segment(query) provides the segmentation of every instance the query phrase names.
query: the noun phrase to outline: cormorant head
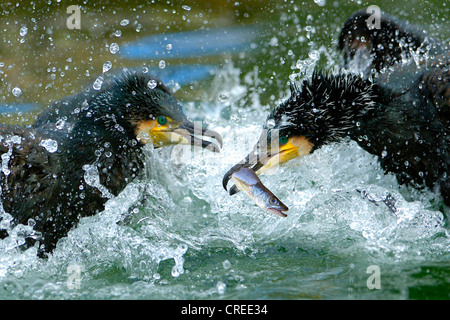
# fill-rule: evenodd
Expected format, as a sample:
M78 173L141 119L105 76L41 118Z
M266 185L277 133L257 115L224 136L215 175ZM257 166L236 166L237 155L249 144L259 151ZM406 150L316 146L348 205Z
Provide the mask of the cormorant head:
M279 165L297 157L309 154L327 143L337 141L350 134L355 127L359 117L363 116L375 106L372 83L352 74L331 75L315 71L310 80L304 80L300 88L295 82L291 82L291 96L278 106L269 116L264 124L263 131L252 152L242 161L230 169L223 178L223 186L227 191L227 184L233 173L244 167L251 168L256 174L260 174L268 169ZM230 194L235 194L238 190L234 187L230 190Z
M90 116L98 126L102 126L109 136L116 139L119 144L127 141L136 140L141 144L151 143L155 148L177 144L188 144L202 147L218 153L222 145L222 139L220 134L201 126L196 127L192 122L188 120L180 104L167 87L158 79L144 72L132 71L126 71L125 73L114 78L89 106L86 111L86 115ZM204 140L205 136L212 140Z
M356 61L359 68L364 67L369 62L371 67L378 72L383 69L392 65L396 62L401 61L403 57L409 57L412 51L419 49L424 53L427 49L422 45L425 41L425 37L423 32L405 22L401 21L382 12L378 11L367 12L366 10L362 10L353 14L345 23L341 31L338 41L338 49L344 53L344 64L348 67L351 62L359 52L363 58L369 61Z

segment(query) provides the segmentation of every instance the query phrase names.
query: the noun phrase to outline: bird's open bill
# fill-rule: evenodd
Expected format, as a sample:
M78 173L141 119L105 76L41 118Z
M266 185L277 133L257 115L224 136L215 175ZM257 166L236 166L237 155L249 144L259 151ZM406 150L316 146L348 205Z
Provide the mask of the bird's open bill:
M222 147L222 137L218 132L206 128L200 125L197 125L187 120L186 120L181 123L175 121L167 117L159 117L156 119L147 121L140 123L137 127L137 138L144 143L152 143L156 148L164 146L179 144L196 145L214 152L219 152ZM209 138L211 140L205 140L205 138Z
M271 134L271 139L267 139L267 134L263 133L257 144L249 155L243 160L231 168L225 175L222 182L225 190L227 190L227 185L233 174L243 168L250 168L258 175L270 169L297 157L311 153L314 145L304 136L284 137L278 138L278 134ZM232 195L238 192L240 190L234 185L229 189L229 194ZM268 140L272 141L272 143L267 143ZM273 139L275 135L277 139Z

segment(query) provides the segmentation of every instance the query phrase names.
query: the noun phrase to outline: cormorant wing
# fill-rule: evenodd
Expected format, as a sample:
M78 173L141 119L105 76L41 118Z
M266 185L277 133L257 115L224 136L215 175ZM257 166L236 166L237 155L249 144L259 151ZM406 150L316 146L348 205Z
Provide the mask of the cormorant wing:
M1 162L0 183L3 201L2 204L5 211L14 215L19 223L26 224L29 218L36 216L39 211L40 204L51 198L52 187L58 179L55 176L56 168L61 165L59 163L58 151L61 136L66 134L59 132L53 132L15 126L0 124L0 153L2 156Z
M450 54L444 54L436 57L432 62L429 68L425 70L421 78L422 92L426 98L430 100L434 105L436 109L439 118L446 128L450 129Z

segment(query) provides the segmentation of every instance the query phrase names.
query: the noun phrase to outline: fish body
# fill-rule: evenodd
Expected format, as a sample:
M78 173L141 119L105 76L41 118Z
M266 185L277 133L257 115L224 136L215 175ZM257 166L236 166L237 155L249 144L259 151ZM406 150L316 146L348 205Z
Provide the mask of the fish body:
M269 189L265 187L256 174L253 170L244 167L237 171L233 173L232 178L233 181L237 187L239 189L248 195L255 203L257 205L264 210L282 217L288 217L283 211L288 211L288 207L281 202Z

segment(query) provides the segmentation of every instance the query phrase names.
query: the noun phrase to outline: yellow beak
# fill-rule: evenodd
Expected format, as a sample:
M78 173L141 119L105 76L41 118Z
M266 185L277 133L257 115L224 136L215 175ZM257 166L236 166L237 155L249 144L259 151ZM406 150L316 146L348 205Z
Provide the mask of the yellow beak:
M278 150L270 150L268 157L262 157L261 162L262 165L256 172L258 175L265 172L271 168L276 167L293 159L297 157L305 155L310 153L314 146L308 139L303 136L290 137L287 143L279 146Z
M232 167L225 175L222 182L226 191L227 189L227 185L233 173L244 167L251 168L258 176L271 168L276 167L297 157L310 154L315 145L304 136L295 136L290 138L289 138L287 142L281 145L275 146L271 146L268 148L259 151L258 146L255 146L254 151L245 158L245 160ZM230 190L230 195L231 195L239 191L234 185Z

